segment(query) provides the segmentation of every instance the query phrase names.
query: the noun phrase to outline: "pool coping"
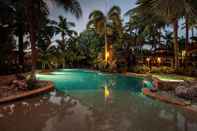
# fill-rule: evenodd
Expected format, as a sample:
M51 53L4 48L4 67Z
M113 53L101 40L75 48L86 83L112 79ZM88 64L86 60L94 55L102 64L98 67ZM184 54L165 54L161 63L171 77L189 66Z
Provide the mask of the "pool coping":
M189 101L184 100L186 101L182 100L176 100L172 98L169 96L160 95L155 92L152 92L150 89L146 88L142 88L142 91L144 95L157 100L170 104L171 104L175 106L179 107L187 111L191 111L197 113L197 106L195 106L190 103L187 102Z
M46 86L36 89L28 91L23 92L16 95L13 95L1 98L0 100L0 104L6 103L20 99L21 99L32 96L37 95L42 93L46 93L53 90L54 88L54 86L52 82L50 81L40 81L39 79L39 82L46 82L47 84Z

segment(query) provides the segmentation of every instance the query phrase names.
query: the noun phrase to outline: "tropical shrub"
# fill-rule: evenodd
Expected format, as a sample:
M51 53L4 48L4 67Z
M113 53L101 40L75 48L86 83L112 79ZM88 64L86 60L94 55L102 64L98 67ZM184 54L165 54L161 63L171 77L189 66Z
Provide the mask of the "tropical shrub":
M152 73L167 73L168 74L176 72L175 71L172 67L162 66L158 67L152 67L151 72Z
M132 67L128 70L135 73L145 74L143 73L147 73L151 70L150 69L148 66L142 65L144 66L138 66Z

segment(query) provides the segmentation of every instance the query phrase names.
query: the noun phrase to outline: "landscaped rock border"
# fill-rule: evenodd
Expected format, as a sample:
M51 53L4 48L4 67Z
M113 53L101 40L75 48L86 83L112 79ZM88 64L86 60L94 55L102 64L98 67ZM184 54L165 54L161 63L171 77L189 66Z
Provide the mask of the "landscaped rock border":
M9 102L12 101L19 99L26 98L24 97L29 97L35 95L48 92L54 89L52 88L54 87L52 82L48 81L38 81L41 82L46 83L46 86L32 90L23 92L19 94L6 97L0 99L0 104L3 103Z
M195 112L197 113L197 105L192 105L191 102L190 102L186 100L176 99L172 97L164 95L159 94L156 92L152 92L150 89L146 88L142 88L142 91L144 95L154 99L156 99L160 101L174 105L185 110ZM176 80L170 81L166 80L162 80L157 77L153 76L150 74L141 74L131 73L127 73L124 75L129 76L142 77L146 79L147 78L153 77L151 78L152 80L157 79L159 83L159 88L158 86L159 90L161 90L168 91L173 90L178 86L176 85L183 84L186 82L183 80Z
M158 92L151 92L150 89L146 88L143 88L142 90L143 94L154 99L156 99L167 103L172 104L181 108L185 110L195 112L197 113L197 106L191 105L191 103L187 101L181 100L176 99L169 96L167 96L161 95L156 93Z

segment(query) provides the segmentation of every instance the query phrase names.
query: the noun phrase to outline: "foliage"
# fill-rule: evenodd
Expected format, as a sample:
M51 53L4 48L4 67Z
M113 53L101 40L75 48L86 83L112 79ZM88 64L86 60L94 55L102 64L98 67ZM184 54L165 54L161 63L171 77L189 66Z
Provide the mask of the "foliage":
M136 73L144 74L150 72L150 68L144 65L143 66L139 66L131 67L130 71Z
M192 77L197 76L197 71L194 67L193 69L192 66L190 66L186 68L182 67L179 67L176 71L177 73L181 75L192 76Z
M155 73L162 74L162 73L166 74L170 74L175 72L175 70L171 67L163 66L159 66L161 67L152 67L151 72L151 73Z
M134 72L141 73L149 72L149 68L145 66L136 67L135 62L136 57L138 58L151 55L151 52L163 47L171 52L173 51L175 64L178 72L186 72L191 75L194 71L189 67L186 69L178 68L179 64L178 56L182 50L187 50L188 39L187 37L189 29L193 32L196 27L197 5L196 0L137 0L136 7L127 11L124 15L129 16L129 21L124 24L121 14L122 14L120 7L115 5L110 8L106 15L102 11L98 10L93 11L89 16L89 21L87 25L87 29L79 34L72 28L75 27L75 23L71 22L66 17L60 16L58 21L55 21L48 19L49 10L45 0L5 0L7 1L0 0L0 67L14 64L14 62L23 66L24 57L24 53L23 51L26 47L24 40L24 36L29 36L32 50L32 66L35 71L36 63L44 69L51 68L80 67L93 67L104 71L119 72L130 70ZM78 1L76 0L55 0L59 6L63 6L66 12L71 12L77 19L82 15L82 10ZM185 23L186 37L178 38L179 30L179 26L178 21L183 18L185 19ZM168 67L161 67L157 68L153 67L151 72L156 73L172 73L174 70ZM12 54L15 49L19 49L18 56L17 58L13 58ZM106 47L107 48L110 56L107 62L105 60ZM194 32L192 34L191 40L195 41ZM18 44L15 40L15 36L19 39ZM145 46L151 47L148 51ZM169 31L173 26L173 32ZM3 70L6 68L0 68Z

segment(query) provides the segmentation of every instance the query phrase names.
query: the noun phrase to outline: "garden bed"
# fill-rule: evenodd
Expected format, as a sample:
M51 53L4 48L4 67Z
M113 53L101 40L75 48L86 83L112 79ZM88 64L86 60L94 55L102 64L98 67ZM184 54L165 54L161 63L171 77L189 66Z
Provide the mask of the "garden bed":
M39 87L37 88L32 89L34 90L27 90L23 91L19 90L12 90L14 89L10 90L8 88L10 87L6 86L1 86L0 89L0 95L1 93L0 99L0 103L4 103L12 101L19 99L20 99L31 96L39 94L48 92L49 91L53 90L53 86L52 82L48 81L38 81L39 85Z

